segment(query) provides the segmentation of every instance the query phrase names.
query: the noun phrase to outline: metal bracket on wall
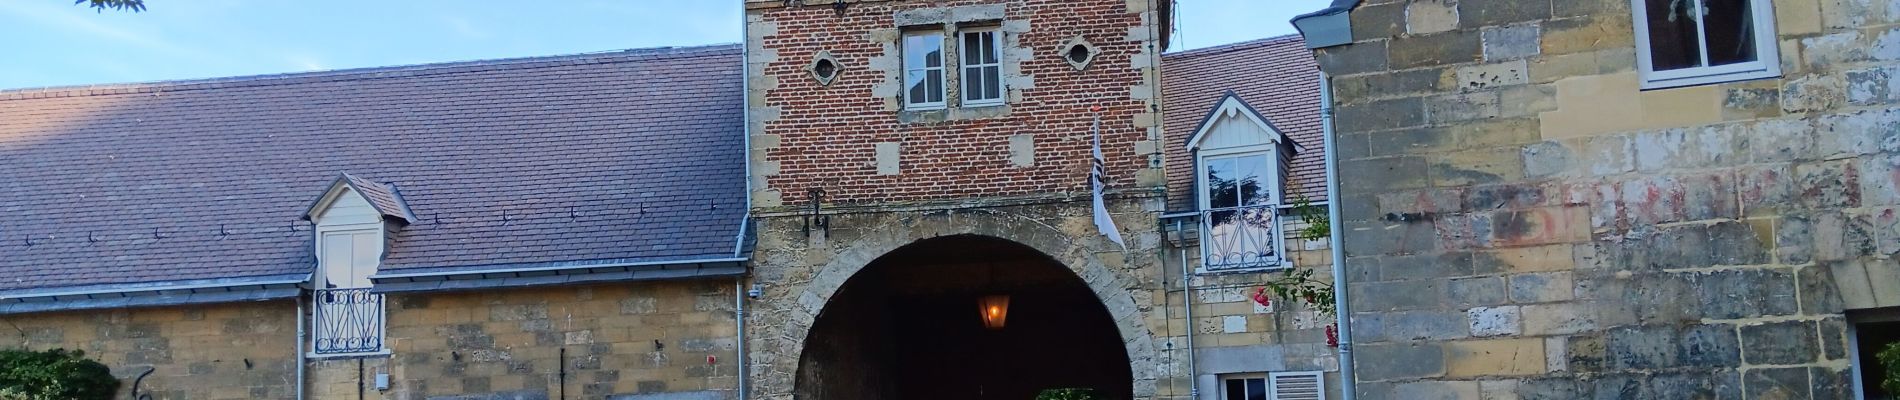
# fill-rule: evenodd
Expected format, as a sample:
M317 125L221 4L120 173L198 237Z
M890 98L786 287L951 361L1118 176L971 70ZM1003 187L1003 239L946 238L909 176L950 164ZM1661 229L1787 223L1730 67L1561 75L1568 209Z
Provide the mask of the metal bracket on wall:
M141 393L141 388L143 380L149 375L156 371L156 367L148 367L149 369L136 377L129 396L133 400L151 400L153 396L149 393Z
M810 188L808 191L808 197L811 201L809 214L804 217L804 233L809 239L814 228L820 229L828 238L829 232L829 216L822 215L822 202L826 192L820 188Z

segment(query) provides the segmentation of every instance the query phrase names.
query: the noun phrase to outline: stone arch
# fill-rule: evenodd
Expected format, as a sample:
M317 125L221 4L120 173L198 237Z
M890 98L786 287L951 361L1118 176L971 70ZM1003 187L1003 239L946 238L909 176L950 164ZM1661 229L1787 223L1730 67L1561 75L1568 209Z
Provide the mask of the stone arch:
M755 371L754 376L768 375L781 377L782 382L772 385L767 398L789 399L794 385L788 380L793 376L817 316L846 283L880 257L911 244L930 239L956 235L972 235L1009 241L1028 247L1059 263L1082 280L1107 310L1122 340L1127 358L1132 365L1153 365L1158 353L1154 333L1147 325L1147 310L1153 307L1151 299L1144 298L1132 271L1112 268L1130 265L1134 254L1123 251L1093 232L1093 227L1064 229L1029 215L993 210L953 210L893 219L861 235L863 239L839 252L814 272L809 282L791 293L793 303L777 341L784 351L773 357L775 361L761 364L767 371ZM1157 372L1151 368L1131 368L1133 385L1132 392L1137 400L1154 397ZM1086 232L1080 236L1066 232Z

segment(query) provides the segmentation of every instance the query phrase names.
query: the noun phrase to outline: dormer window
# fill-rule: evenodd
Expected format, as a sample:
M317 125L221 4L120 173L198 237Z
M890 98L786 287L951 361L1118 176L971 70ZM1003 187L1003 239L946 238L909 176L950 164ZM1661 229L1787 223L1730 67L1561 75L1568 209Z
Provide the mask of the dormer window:
M1285 161L1291 159L1295 147L1256 111L1231 93L1206 118L1188 144L1196 160L1197 192L1201 217L1202 272L1244 271L1290 267L1284 253L1283 230L1279 213L1283 203Z
M315 251L317 262L312 284L311 352L318 356L377 354L385 352L385 307L383 295L372 291L371 278L378 270L391 234L414 218L394 187L344 174L332 183L306 214L305 218L315 223Z

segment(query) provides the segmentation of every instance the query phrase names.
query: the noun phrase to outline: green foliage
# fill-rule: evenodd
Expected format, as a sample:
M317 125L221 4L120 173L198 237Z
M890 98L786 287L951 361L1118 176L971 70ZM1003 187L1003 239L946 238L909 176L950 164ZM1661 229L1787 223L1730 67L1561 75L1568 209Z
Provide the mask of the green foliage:
M0 350L0 400L104 400L113 398L120 384L119 380L112 376L108 367L98 362L85 358L83 351L68 351L61 348L47 351Z
M117 11L127 11L138 12L146 10L143 0L76 0L74 5L90 3L89 6L101 12L107 9L111 9Z
M1888 343L1876 356L1879 363L1885 370L1885 376L1881 377L1880 385L1888 394L1900 393L1900 342Z
M1315 270L1304 268L1286 269L1281 275L1264 282L1264 290L1272 292L1274 298L1298 300L1324 315L1329 316L1335 316L1336 310L1333 285L1314 278Z
M1297 238L1305 240L1316 240L1329 238L1331 231L1327 210L1323 207L1315 205L1310 199L1304 195L1295 194L1292 211L1306 226L1294 233Z
M1059 389L1050 389L1044 390L1037 395L1035 400L1098 400L1106 398L1093 389L1075 388L1061 388Z

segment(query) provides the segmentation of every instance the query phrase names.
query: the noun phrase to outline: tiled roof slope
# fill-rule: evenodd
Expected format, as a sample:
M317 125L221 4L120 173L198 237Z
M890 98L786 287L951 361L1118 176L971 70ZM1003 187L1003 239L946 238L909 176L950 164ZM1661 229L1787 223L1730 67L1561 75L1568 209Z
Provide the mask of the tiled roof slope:
M394 188L390 184L376 182L360 177L344 173L338 179L344 181L367 201L377 212L385 217L401 219L403 223L414 222L416 218L412 216Z
M1170 210L1189 210L1195 207L1193 160L1184 145L1210 111L1230 90L1255 108L1286 136L1306 149L1292 163L1288 184L1290 193L1303 194L1317 202L1325 199L1322 130L1320 115L1319 71L1311 53L1297 35L1277 37L1163 55L1163 99L1166 147L1169 206Z
M524 266L603 260L646 261L734 257L745 212L741 48L724 45L180 82L0 91L0 292L211 279L235 280L310 273L313 265L311 223L301 220L307 206L344 172L394 184L417 219L397 232L383 272L491 265Z

